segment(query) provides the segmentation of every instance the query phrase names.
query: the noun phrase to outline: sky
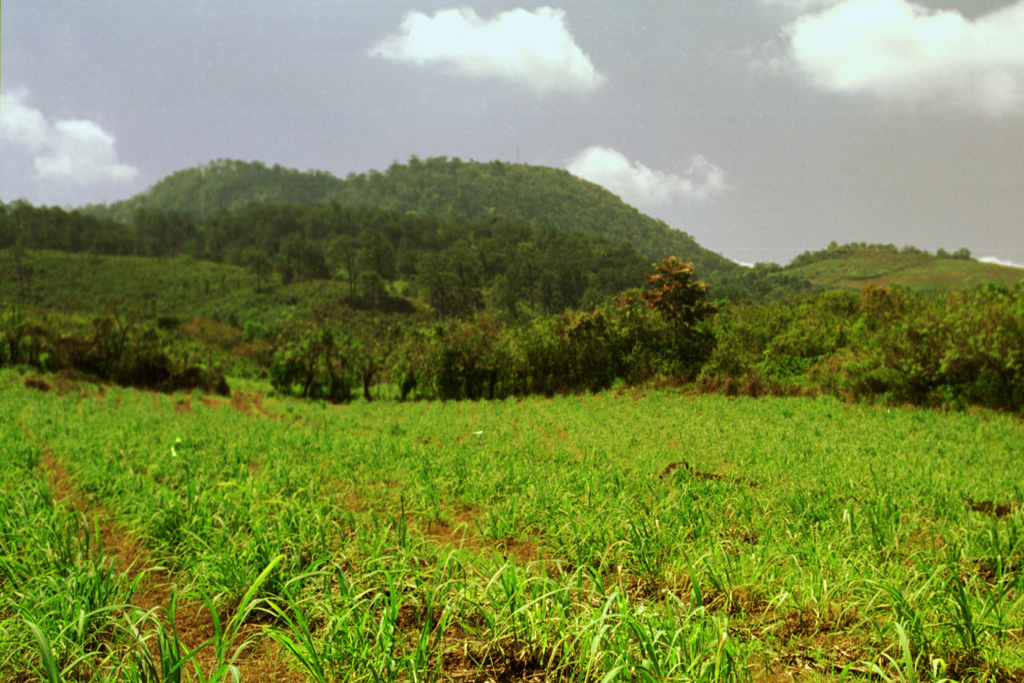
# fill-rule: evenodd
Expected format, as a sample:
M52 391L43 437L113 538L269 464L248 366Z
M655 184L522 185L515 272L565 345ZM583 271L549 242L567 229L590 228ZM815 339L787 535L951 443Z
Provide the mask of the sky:
M333 173L340 177L434 156L530 163L567 169L739 263L787 262L801 252L851 242L911 245L931 251L969 248L974 256L1024 265L1024 0L567 0L542 6L511 1L335 0L3 0L0 14L0 200L72 207L129 198L174 172L225 157Z

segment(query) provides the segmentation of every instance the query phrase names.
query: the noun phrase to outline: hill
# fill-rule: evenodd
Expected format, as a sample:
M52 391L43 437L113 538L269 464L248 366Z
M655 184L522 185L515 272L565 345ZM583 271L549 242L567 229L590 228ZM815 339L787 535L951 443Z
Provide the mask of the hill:
M614 245L628 243L649 262L673 255L695 263L698 274L739 269L739 265L699 245L691 236L643 214L603 188L559 169L494 161L487 163L440 157L422 160L413 157L408 164L394 164L385 172L372 171L348 176L344 181L321 171L302 172L255 162L223 160L172 174L140 195L111 205L86 207L89 214L129 222L138 209L171 211L207 219L222 210L236 211L250 204L307 204L333 200L345 206L382 208L453 220L475 221L497 218L539 226L552 226L603 239Z
M1024 280L1024 269L985 263L972 259L965 249L949 255L941 249L936 255L909 246L899 250L893 245L848 244L840 246L833 243L828 249L801 254L780 272L806 280L819 287L861 289L869 285L898 285L922 293L932 293L950 290L968 290L986 282L1003 284L1011 287Z
M266 204L290 203L305 204L320 202L341 188L342 181L329 173L318 171L302 172L277 165L270 167L262 163L220 159L201 166L176 172L158 182L146 191L129 199L107 205L92 205L83 209L86 213L104 218L112 218L123 223L129 223L137 210L154 210L187 214L201 218L207 218L222 210L237 211L253 203Z
M537 225L551 225L602 238L613 244L627 242L641 255L652 261L673 255L694 263L698 273L739 269L738 264L702 247L690 236L642 213L599 185L581 179L562 169L494 161L485 163L440 157L422 160L413 157L408 164L394 164L384 173L373 172L348 177L334 197L344 204L369 205L444 217L453 217L476 220L494 217L525 221Z

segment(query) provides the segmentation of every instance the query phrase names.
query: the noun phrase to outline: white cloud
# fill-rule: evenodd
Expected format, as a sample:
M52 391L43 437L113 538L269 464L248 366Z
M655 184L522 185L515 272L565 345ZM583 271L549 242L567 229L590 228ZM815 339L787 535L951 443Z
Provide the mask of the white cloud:
M1017 263L1005 260L992 256L984 257L976 259L980 262L1016 268L1024 269L1024 264Z
M642 164L632 162L621 153L613 149L592 145L568 162L567 169L576 176L603 186L632 205L656 207L667 206L676 201L703 200L714 194L719 194L726 189L725 172L702 156L693 156L685 175L679 175L653 170Z
M1024 0L972 20L953 10L931 10L904 0L845 0L832 7L803 15L784 29L789 51L783 63L805 76L816 88L839 93L872 95L880 99L914 104L935 103L999 116L1024 112Z
M86 120L48 120L43 113L27 104L29 93L24 89L16 89L11 92L0 92L0 107L3 113L0 119L0 142L31 154L35 179L39 181L69 182L80 185L115 182L119 183L134 180L140 172L134 167L120 162L115 147L116 139L94 122Z
M442 66L473 77L496 77L524 85L539 93L559 92L586 93L597 89L605 79L596 71L589 58L575 42L564 22L565 14L562 10L543 7L532 12L517 8L485 21L470 8L437 11L431 18L420 12L411 12L405 16L398 33L387 37L370 49L369 55L420 66Z
M762 5L769 6L775 6L800 13L806 12L810 10L818 9L836 4L843 0L759 0Z

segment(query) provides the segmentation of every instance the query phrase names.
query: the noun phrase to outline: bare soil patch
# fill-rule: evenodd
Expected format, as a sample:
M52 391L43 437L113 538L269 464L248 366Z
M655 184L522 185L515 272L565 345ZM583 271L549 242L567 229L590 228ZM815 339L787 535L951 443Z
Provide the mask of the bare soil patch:
M670 463L658 474L659 478L666 478L671 476L678 470L683 470L691 477L699 479L718 481L731 481L738 484L745 484L755 488L759 485L756 482L748 481L738 477L730 477L720 474L696 470L686 461L676 461Z
M228 405L228 402L222 399L209 396L205 396L200 400L203 406L211 409L218 410Z
M1016 501L1005 503L999 503L992 501L985 500L981 501L975 501L971 498L965 496L964 500L972 510L985 514L991 515L997 518L1002 518L1010 516L1021 507L1021 503Z
M46 392L50 391L51 387L50 383L45 378L38 376L27 376L24 381L24 387L43 392Z
M491 552L520 563L525 563L540 560L541 556L534 543L509 536L499 539L488 538L481 533L477 521L486 515L486 511L478 508L465 508L454 513L449 519L428 521L423 528L424 537L439 545L448 545L480 553Z

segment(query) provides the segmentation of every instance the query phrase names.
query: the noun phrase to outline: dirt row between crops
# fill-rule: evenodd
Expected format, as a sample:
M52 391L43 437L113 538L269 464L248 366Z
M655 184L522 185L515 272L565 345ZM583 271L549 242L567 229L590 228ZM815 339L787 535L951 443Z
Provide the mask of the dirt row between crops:
M101 506L90 504L78 489L73 479L53 453L45 446L39 463L58 503L74 508L87 519L86 529L98 526L102 553L115 559L117 570L123 573L130 582L140 578L138 588L131 598L132 605L144 611L153 611L165 627L169 627L168 613L176 585L183 577L176 577L154 562L145 546L119 523ZM302 683L308 679L287 664L277 643L268 638L262 638L236 661L242 680L284 683ZM203 600L186 597L178 599L174 619L175 630L185 652L212 638L216 631L213 618ZM217 668L215 648L210 644L199 652L193 662L199 666L204 678L209 677ZM242 625L229 653L240 644L260 634L261 627L253 622ZM218 614L223 628L228 616ZM155 656L156 642L148 644Z

